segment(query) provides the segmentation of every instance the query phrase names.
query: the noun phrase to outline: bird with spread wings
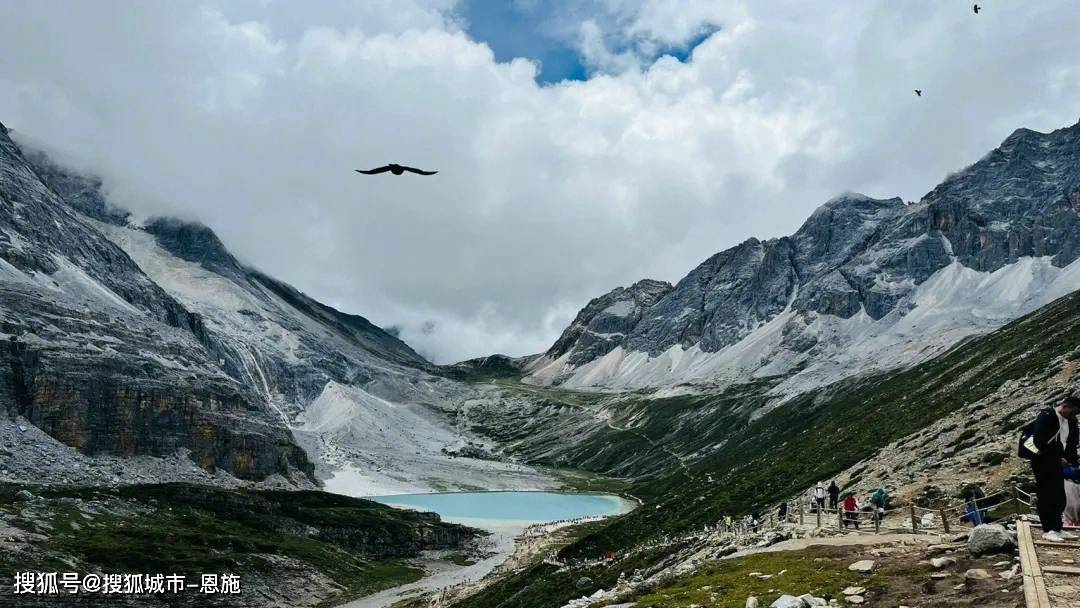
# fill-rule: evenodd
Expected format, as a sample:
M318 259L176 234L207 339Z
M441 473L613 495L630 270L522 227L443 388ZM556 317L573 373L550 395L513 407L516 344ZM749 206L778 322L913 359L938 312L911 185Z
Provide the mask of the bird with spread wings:
M392 163L387 165L367 170L355 169L356 172L367 175L373 175L388 172L390 172L394 175L402 175L405 171L421 175L434 175L439 171L427 171L407 166Z

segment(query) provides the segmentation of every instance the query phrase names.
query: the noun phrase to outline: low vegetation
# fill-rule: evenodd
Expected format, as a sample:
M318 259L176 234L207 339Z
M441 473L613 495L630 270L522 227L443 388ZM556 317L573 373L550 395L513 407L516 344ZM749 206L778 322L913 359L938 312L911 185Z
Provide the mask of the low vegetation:
M1080 291L986 335L970 339L945 354L905 370L844 381L798 397L752 421L744 413L765 402L762 389L746 389L738 399L731 390L719 396L693 396L628 403L624 412L608 412L614 420L634 419L634 425L588 436L566 454L568 466L610 473L610 463L649 456L670 472L665 478L648 475L637 478L627 492L645 500L645 506L617 519L560 551L563 558L595 558L610 550L625 549L666 534L675 534L719 520L723 515L748 513L795 494L816 482L851 468L889 443L919 431L933 422L989 396L1005 383L1045 373L1065 360L1080 360ZM485 595L487 605L503 608L530 608L529 599L570 584L556 574L540 569L502 581L497 590ZM599 571L594 588L605 586L618 573ZM1036 403L1016 411L1015 421L1023 421ZM954 445L979 440L972 434L962 437ZM672 451L681 456L679 469L672 467ZM577 589L569 589L558 598L582 595ZM682 440L670 440L675 426ZM663 560L663 552L653 556L653 563Z
M689 576L677 579L638 599L638 608L674 608L694 605L721 608L744 608L747 596L758 597L761 605L767 606L783 594L800 595L807 593L827 599L842 598L841 592L847 587L860 586L869 589L883 586L881 578L847 571L847 562L820 556L816 550L756 554L747 557L716 562ZM765 573L771 576L768 580L749 575L753 573Z
M302 577L324 577L336 587L335 598L360 596L421 578L422 572L401 561L425 549L462 547L477 531L439 521L436 515L392 509L374 502L321 492L229 490L186 484L171 484L110 488L68 488L57 486L20 486L0 484L0 517L13 526L43 536L20 552L0 552L0 571L7 578L17 571L69 571L119 573L177 573L196 578L205 573L240 573L242 580L271 579L289 572Z

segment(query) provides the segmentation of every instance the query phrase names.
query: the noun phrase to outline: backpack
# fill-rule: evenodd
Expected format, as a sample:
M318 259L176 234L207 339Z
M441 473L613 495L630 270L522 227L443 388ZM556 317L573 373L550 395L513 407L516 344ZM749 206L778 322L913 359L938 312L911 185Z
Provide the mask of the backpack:
M1039 457L1039 450L1034 443L1033 435L1036 421L1032 421L1020 430L1021 431L1018 442L1017 455L1021 458L1029 460L1033 460ZM1055 438L1060 435L1061 431L1059 428L1058 434L1055 435Z
M871 502L877 507L881 509L885 508L886 504L886 493L882 489L878 489L871 497Z
M1020 434L1018 441L1017 454L1021 459L1033 460L1038 456L1037 452L1034 452L1028 449L1027 445L1032 439L1035 423L1033 420L1022 428Z

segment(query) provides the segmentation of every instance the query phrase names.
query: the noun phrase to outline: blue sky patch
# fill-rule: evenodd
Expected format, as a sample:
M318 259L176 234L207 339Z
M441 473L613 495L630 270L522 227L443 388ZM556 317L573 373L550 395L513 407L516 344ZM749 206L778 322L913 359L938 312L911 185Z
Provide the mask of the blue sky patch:
M563 80L587 80L587 72L579 53L571 44L550 33L545 32L542 25L546 18L538 4L513 2L496 2L489 0L465 0L458 5L458 11L466 21L466 32L475 40L486 43L493 51L498 61L505 62L519 56L540 61L541 65L537 80L542 83L551 83Z

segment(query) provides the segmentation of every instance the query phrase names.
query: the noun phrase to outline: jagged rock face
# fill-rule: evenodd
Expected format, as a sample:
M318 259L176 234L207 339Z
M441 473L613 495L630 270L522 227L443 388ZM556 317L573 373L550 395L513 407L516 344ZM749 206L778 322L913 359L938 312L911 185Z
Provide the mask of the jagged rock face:
M673 287L667 282L644 279L627 288L620 287L592 301L583 309L546 354L552 358L557 358L571 351L569 361L575 364L587 362L604 355L623 343L627 335L631 333L642 319L643 313L670 291Z
M86 216L100 221L122 225L126 224L130 215L127 211L111 206L102 194L102 182L99 178L71 173L53 162L44 152L36 150L21 150L26 160L43 182L51 188L71 207Z
M160 247L182 259L197 263L212 272L233 278L242 278L246 274L238 261L230 254L215 233L209 228L199 223L187 222L173 218L159 217L147 221L143 229L155 236Z
M82 202L67 209L92 231L98 233L170 299L198 321L204 367L218 378L220 386L243 397L242 402L221 398L213 390L208 398L194 379L186 384L183 370L172 381L193 408L219 408L221 418L247 418L242 429L254 432L256 419L261 426L249 443L284 450L298 441L317 465L330 469L354 463L363 470L388 471L379 480L436 478L439 484L456 483L441 467L452 459L442 449L473 435L442 420L438 414L474 395L471 386L453 381L456 374L488 377L493 369L440 371L403 342L360 316L347 314L320 303L287 284L239 262L207 225L169 218L153 218L140 225L128 221L125 213L113 207L96 179L75 177L38 154L32 157L39 173L55 180L47 185L62 199L68 195ZM193 415L185 419L160 418L147 426L144 441L156 449L187 442L194 452L204 434L186 435L187 429L201 430L202 421ZM139 351L147 338L141 334L114 337L126 360L135 365L148 356L153 362L155 350ZM50 432L62 434L61 427L80 415L72 414L61 424L41 421ZM152 386L139 399L167 402L173 394L159 398ZM195 453L198 462L230 462ZM156 335L152 340L165 345L169 341ZM174 433L157 424L178 426ZM482 477L491 468L475 467ZM219 456L233 453L222 449Z
M817 312L847 318L857 313L861 306L866 306L870 315L881 317L880 299L862 289L854 280L854 270L845 266L854 255L863 250L879 237L881 227L904 212L904 202L898 198L881 200L854 194L846 194L831 200L814 212L792 238L796 252L792 259L796 271L805 284L801 286L794 306L797 310Z
M384 373L388 362L407 368L403 374L416 376L416 370L428 370L433 367L410 347L362 317L339 312L308 297L291 286L238 262L210 228L199 223L164 217L152 218L140 227L127 224L126 213L110 204L101 191L101 181L71 174L38 152L29 156L39 173L50 176L49 186L63 197L81 201L76 207L102 223L96 226L130 255L159 284L203 320L216 358L225 373L244 384L261 400L271 402L276 410L292 416L319 394L329 381L369 385ZM191 267L183 267L182 262L188 262L207 272L197 276ZM200 282L215 287L191 289ZM228 296L214 300L215 292Z
M647 318L626 341L628 349L656 355L677 344L687 347L698 344L705 350L713 351L735 342L751 330L785 308L797 283L797 278L790 260L792 249L789 238L763 242L752 239L714 256L699 266L680 282L648 312Z
M242 289L252 293L255 300L269 308L285 314L270 320L281 323L293 331L302 331L300 320L311 320L323 326L337 338L349 343L344 352L358 349L381 359L424 370L432 368L429 363L404 342L360 316L343 313L314 300L287 284L242 264L230 253L212 230L204 225L171 218L153 218L143 228L155 237L157 246L179 258L198 264L203 268L230 281ZM320 365L335 367L339 362L341 353L319 348L323 337L317 337L306 344L310 349L322 351ZM258 314L253 310L245 309L239 313L250 316ZM345 379L343 373L332 378L341 381Z
M646 353L651 360L676 346L712 354L737 344L788 309L792 312L782 329L779 344L755 349L764 366L771 360L790 360L789 370L812 353L843 349L858 336L832 337L842 341L822 345L822 332L834 331L824 327L822 319L848 320L864 312L867 322L901 318L916 307L912 299L923 282L955 263L977 272L993 272L1024 258L1049 257L1055 268L1064 268L1080 258L1080 124L1046 134L1020 129L983 159L949 178L913 205L898 199L878 199L847 193L829 201L815 212L793 236L763 242L752 239L709 258L645 310L635 309L636 320L625 334L609 337L588 327L602 298L591 302L537 366L539 381L559 382L573 374L576 367L589 364L621 345L627 353ZM620 374L618 360L605 361L601 384ZM621 378L615 383L631 387L633 379ZM630 366L644 369L639 358ZM678 356L666 364L678 366Z
M923 198L926 210L911 227L912 231L925 229L926 225L941 231L952 244L953 251L965 265L980 270L994 270L1022 256L1052 256L1055 266L1063 267L1080 257L1080 125L1045 134L1022 128L1015 132L999 147L973 166L949 178Z
M59 440L90 453L165 455L189 447L195 460L207 469L222 467L240 477L261 478L273 473L311 472L311 463L250 390L218 367L219 346L208 334L201 319L158 286L121 250L68 205L45 183L0 125L0 322L5 339L0 370L0 412L21 415ZM86 184L73 179L64 185L81 188Z

